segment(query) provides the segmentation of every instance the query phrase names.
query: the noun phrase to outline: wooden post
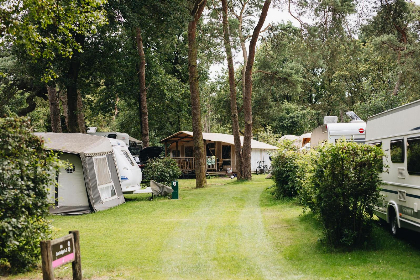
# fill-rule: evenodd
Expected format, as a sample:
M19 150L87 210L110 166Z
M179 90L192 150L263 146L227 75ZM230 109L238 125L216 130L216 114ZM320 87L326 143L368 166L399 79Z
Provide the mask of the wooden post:
M41 241L40 245L41 245L42 268L43 274L43 280L53 280L54 278L54 274L52 264L52 258L51 241L47 240L49 241Z
M80 253L80 245L79 240L80 242L80 236L79 231L69 231L70 234L73 234L74 241L75 259L72 263L73 279L74 280L82 280L81 258Z

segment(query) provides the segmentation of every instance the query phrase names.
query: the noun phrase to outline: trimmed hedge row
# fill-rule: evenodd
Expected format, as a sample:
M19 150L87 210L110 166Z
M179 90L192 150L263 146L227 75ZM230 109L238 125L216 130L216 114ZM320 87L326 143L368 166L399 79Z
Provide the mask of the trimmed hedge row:
M335 145L327 144L314 151L298 153L292 149L283 149L273 158L273 177L275 182L274 193L275 197L297 197L302 205L316 213L323 226L325 241L334 246L349 246L361 244L369 238L372 226L373 208L379 197L379 191L380 181L379 174L382 169L382 160L383 154L382 149L374 146L357 144L353 142L338 141Z

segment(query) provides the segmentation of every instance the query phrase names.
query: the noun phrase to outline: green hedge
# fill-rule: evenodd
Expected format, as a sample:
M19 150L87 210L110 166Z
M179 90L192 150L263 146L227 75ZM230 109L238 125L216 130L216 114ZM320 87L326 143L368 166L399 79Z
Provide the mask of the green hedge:
M12 272L18 272L31 269L35 266L40 257L40 241L49 238L50 230L49 223L46 218L48 214L47 188L53 181L55 172L58 161L54 153L45 151L41 140L32 134L29 121L25 119L18 119L9 118L0 120L0 269Z
M277 198L284 197L297 197L305 210L310 209L319 217L324 229L325 241L334 246L350 246L362 243L370 236L373 212L373 207L379 196L379 187L380 183L379 174L382 170L382 161L383 153L381 148L367 145L362 145L351 142L339 141L335 145L326 144L314 151L304 152L297 152L290 143L283 143L282 148L274 157L272 163L273 177L275 184L273 193Z
M326 241L333 246L350 246L360 244L367 240L370 236L372 225L373 208L379 197L379 187L381 182L379 176L382 165L383 152L380 148L368 145L362 145L351 142L339 141L335 145L327 144L319 149L319 154L314 167L314 172L311 178L311 184L307 187L311 188L312 204L308 206L318 214L323 225Z
M296 197L301 187L301 180L300 176L301 172L299 163L299 159L300 155L297 151L296 147L292 143L291 141L283 141L280 145L280 149L276 154L272 156L272 160L271 165L272 169L272 173L275 184L273 191L273 195L277 198L288 197Z

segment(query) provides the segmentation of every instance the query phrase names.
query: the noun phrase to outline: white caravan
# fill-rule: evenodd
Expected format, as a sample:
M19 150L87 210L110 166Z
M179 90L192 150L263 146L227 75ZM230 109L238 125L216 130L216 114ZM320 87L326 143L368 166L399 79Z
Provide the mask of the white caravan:
M381 146L385 153L384 161L385 171L381 175L382 182L381 191L381 197L375 209L375 213L379 218L384 220L391 224L391 231L395 236L400 228L408 228L416 231L420 231L420 143L420 100L408 104L376 115L369 118L367 122L367 129L366 142L373 145Z
M338 120L337 116L328 116L324 117L324 124L318 127L312 132L311 139L311 148L315 148L325 142L331 143L335 143L338 139L345 139L348 141L352 141L360 143L364 143L365 139L366 127L366 123L358 117L355 113L350 111L350 112L345 113L353 120L349 123L337 123Z
M142 192L140 184L142 180L142 172L138 165L137 165L128 149L127 145L123 141L114 139L109 139L113 149L117 163L121 184L121 186L123 193L144 193L144 189Z
M128 147L130 143L129 140L129 136L127 133L115 132L97 132L97 128L95 127L89 127L87 133L87 134L91 134L101 136L107 137L107 138L120 140L124 142Z

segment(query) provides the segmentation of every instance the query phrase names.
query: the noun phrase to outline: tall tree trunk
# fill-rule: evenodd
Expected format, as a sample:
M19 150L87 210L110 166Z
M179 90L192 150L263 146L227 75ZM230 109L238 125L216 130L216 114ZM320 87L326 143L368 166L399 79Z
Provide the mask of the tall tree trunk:
M63 114L65 121L65 128L68 128L68 110L67 93L60 90L59 93L59 98L61 102L61 105L63 110ZM63 131L63 127L62 125L62 129Z
M233 59L230 38L230 34L228 22L228 13L227 0L222 0L223 14L223 23L224 43L227 59L229 74L230 101L231 112L232 128L234 139L236 159L236 165L237 179L240 180L242 179L242 159L241 144L239 130L239 120L237 106L237 100L235 82L235 77Z
M141 31L140 27L136 27L136 40L139 57L140 61L139 62L139 77L140 93L139 97L140 113L141 123L142 137L143 147L145 148L149 146L149 132L148 117L147 98L146 81L145 77L146 61L143 45Z
M192 111L193 139L194 145L195 170L196 176L196 188L202 188L207 185L206 178L206 165L205 150L202 132L200 97L198 80L197 65L197 47L196 38L197 24L206 4L206 0L195 0L193 9L191 11L192 18L188 26L188 50L189 72L189 77Z
M78 91L77 98L77 115L79 131L83 133L86 133L86 127L84 119L84 114L82 98L80 91Z
M49 104L50 106L50 114L51 122L52 132L59 133L63 132L62 131L60 115L60 111L59 102L55 85L53 86L47 86Z
M266 18L269 7L271 3L271 0L265 0L260 17L256 27L254 29L250 43L249 48L249 52L248 59L246 67L245 77L244 108L244 112L245 128L243 148L242 152L243 156L243 175L242 173L244 179L251 179L251 151L252 129L252 70L254 62L255 56L255 50L257 41L262 27Z
M70 64L69 69L67 76L68 81L66 85L67 93L68 119L68 132L73 133L82 132L86 132L83 130L81 130L79 124L81 120L79 120L80 116L78 110L81 108L78 108L78 100L80 92L78 90L78 76L80 71L81 63L80 52L75 51L73 55L70 60ZM79 34L75 35L76 42L83 46L84 42L84 36Z

